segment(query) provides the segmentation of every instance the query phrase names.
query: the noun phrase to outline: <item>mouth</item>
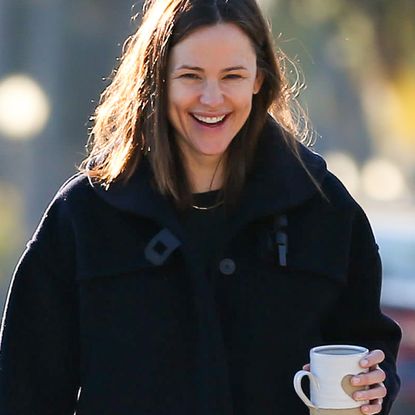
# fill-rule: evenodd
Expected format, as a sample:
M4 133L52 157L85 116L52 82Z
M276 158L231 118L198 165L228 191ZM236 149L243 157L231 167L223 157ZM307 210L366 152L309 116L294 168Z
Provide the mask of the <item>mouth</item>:
M190 114L195 121L202 126L210 128L216 128L223 125L226 121L228 118L230 114L224 114L219 116L211 117L203 116L190 113L192 114Z

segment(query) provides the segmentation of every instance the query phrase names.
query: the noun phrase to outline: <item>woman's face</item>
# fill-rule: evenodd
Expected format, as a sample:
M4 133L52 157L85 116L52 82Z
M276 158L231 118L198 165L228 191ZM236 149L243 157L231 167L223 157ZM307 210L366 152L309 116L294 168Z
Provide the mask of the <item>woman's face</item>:
M256 55L248 37L236 25L227 23L202 28L195 31L172 48L169 58L168 73L168 118L174 129L177 141L185 157L194 161L202 161L201 158L219 159L246 121L251 111L253 94L258 92L262 84L261 77L257 74Z

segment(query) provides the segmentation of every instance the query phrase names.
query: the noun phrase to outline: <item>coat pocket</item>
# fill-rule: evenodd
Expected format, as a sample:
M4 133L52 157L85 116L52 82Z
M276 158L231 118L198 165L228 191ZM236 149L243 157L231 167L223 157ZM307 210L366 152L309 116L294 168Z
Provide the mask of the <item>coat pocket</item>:
M337 261L330 257L325 251L300 253L293 250L288 250L287 257L282 265L279 255L276 250L270 249L258 259L256 266L258 278L286 279L290 281L298 279L300 281L314 281L325 280L343 286L347 284L347 265L346 261Z
M88 249L80 250L77 265L77 279L80 280L117 275L126 275L142 271L156 276L162 274L160 271L167 267L171 267L177 259L177 249L181 244L179 240L166 228L161 230L145 241L140 238L134 239L130 237L131 241L118 241L116 240L101 246L93 246Z
M79 281L84 281L105 278L119 278L131 276L162 276L167 266L159 266L149 263L147 259L140 253L133 257L132 258L123 256L117 260L108 261L103 261L98 264L93 262L84 264L82 268L78 269L76 279Z
M138 353L143 360L151 353L158 355L169 353L169 345L177 343L177 336L186 338L187 334L188 321L191 315L192 305L189 299L188 286L185 273L178 271L181 260L178 255L173 255L163 265L155 265L148 261L142 249L132 256L131 252L119 251L110 258L104 256L98 261L93 257L89 262L85 261L77 276L79 295L81 326L81 335L85 342L87 359L94 360L96 355L101 355L102 359L111 359L110 350L122 350L131 354Z
M322 278L343 285L347 283L347 279L349 256L349 246L348 239L345 235L343 240L337 236L341 231L329 229L318 235L307 230L303 218L293 219L289 217L284 221L273 226L270 220L259 223L253 228L257 258L257 264L260 269L258 274L286 275L292 278L318 279ZM329 221L320 227L326 229L332 221Z

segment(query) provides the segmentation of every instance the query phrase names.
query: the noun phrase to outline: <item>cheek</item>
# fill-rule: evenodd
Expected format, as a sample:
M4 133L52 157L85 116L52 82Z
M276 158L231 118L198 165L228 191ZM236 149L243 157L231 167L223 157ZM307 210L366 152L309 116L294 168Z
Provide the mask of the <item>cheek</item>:
M247 108L251 106L253 97L253 89L249 86L244 86L246 87L232 88L232 89L229 93L235 106L242 108Z
M194 95L191 90L173 85L168 89L168 104L169 110L176 110L176 111L185 109L187 107L191 104Z
M176 129L178 127L180 114L180 100L174 93L170 93L168 98L167 105L167 116L169 120L173 125Z

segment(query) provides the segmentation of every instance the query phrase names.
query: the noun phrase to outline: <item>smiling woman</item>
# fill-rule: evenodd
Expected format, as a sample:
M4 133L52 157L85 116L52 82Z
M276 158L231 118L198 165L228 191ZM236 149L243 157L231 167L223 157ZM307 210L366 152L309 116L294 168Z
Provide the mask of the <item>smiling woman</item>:
M400 386L395 363L401 333L399 327L379 310L381 267L377 246L365 213L334 175L328 172L324 160L300 143L302 132L294 127L290 94L279 58L274 54L270 31L255 0L147 0L140 29L127 41L121 63L94 114L89 153L77 174L65 183L52 201L16 269L9 292L1 330L0 367L0 414L5 415L77 414L82 415L243 415L306 414L308 410L295 394L291 379L307 360L310 348L323 344L356 344L371 350L348 386L353 392L353 413L387 415Z
M90 136L91 152L82 166L84 171L108 184L117 179L131 177L144 154L151 151L149 158L159 191L163 194L172 196L176 206L183 210L192 205L192 192L206 190L214 172L215 189L221 187L223 196L229 206L237 200L252 163L259 134L264 124L267 111L271 112L282 128L282 133L294 153L298 151L296 137L305 137L308 133L297 128L293 114L300 111L294 108L296 101L292 99L296 91L289 88L282 69L282 54L275 54L271 33L255 1L177 1L147 1L141 27L125 44L125 53L112 83L104 93L94 116L94 125ZM191 158L195 134L200 134L199 144L205 143L208 157ZM209 117L227 116L223 123L213 126ZM185 158L176 158L181 153Z

